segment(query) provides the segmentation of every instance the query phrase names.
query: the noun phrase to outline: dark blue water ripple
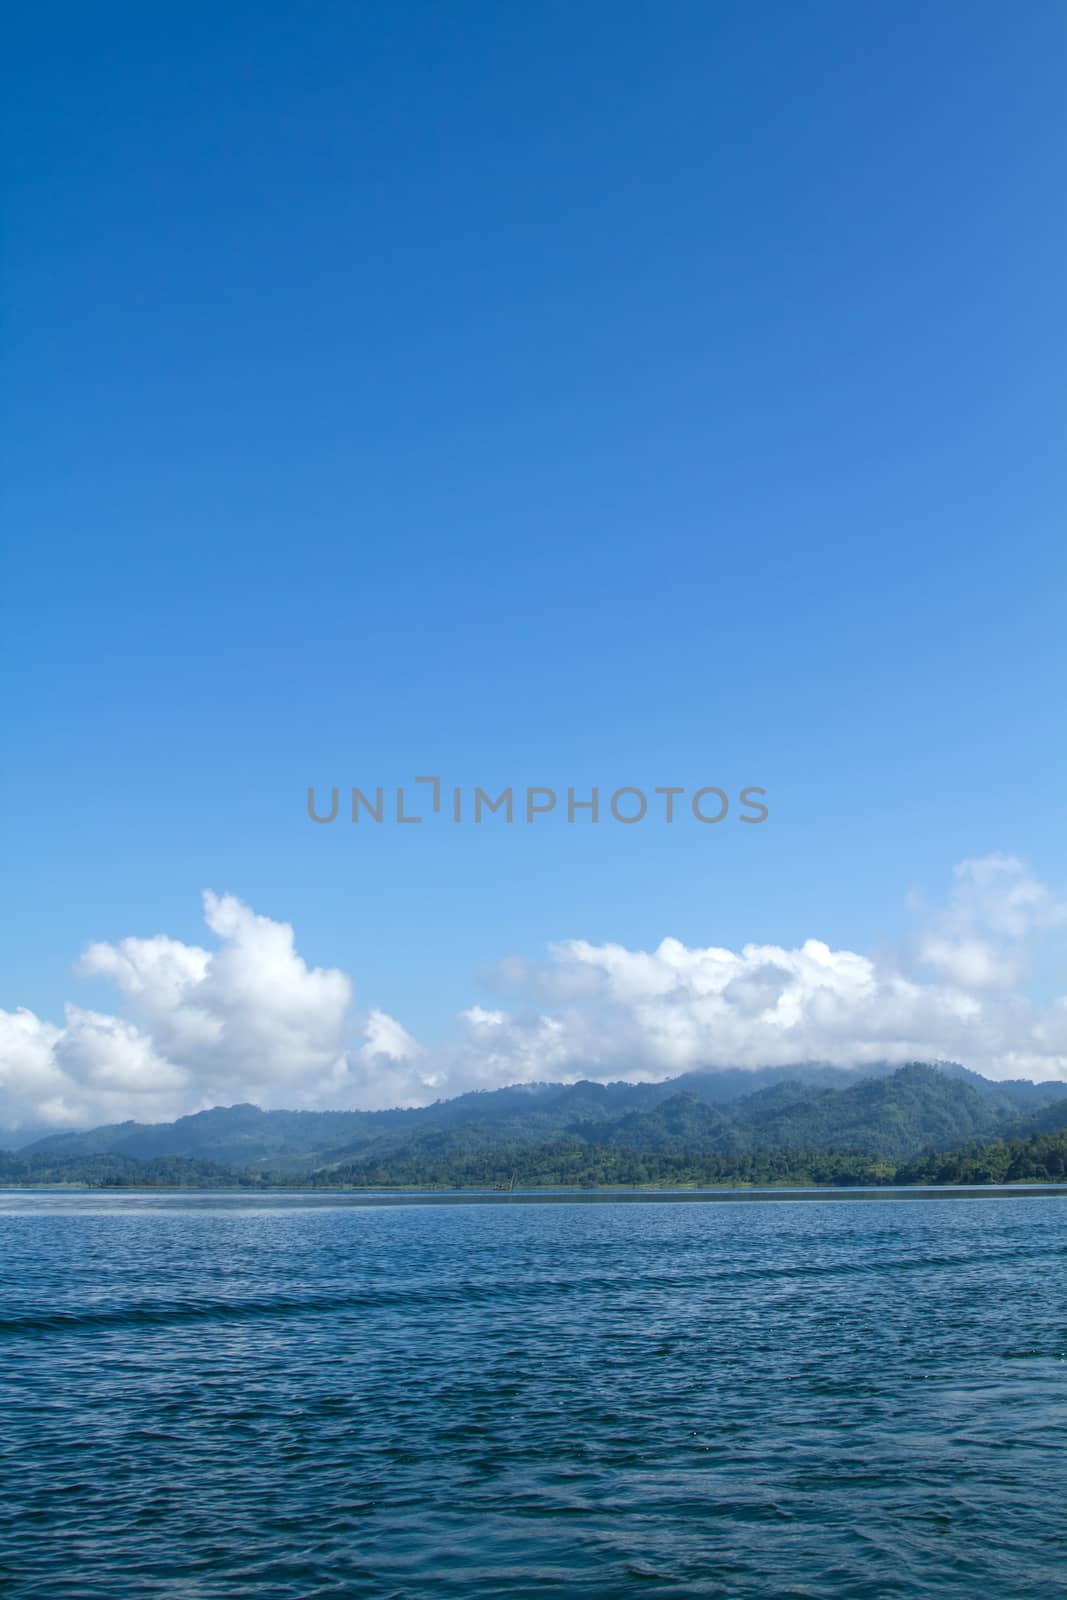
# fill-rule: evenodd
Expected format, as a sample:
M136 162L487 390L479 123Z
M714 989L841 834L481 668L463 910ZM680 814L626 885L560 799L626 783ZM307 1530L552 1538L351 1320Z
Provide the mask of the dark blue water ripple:
M0 1201L0 1584L11 1600L141 1596L183 1600L301 1600L329 1596L406 1600L559 1595L595 1600L631 1595L739 1600L1048 1599L1067 1594L1067 1203L1058 1198L753 1204L384 1206L191 1198L19 1196Z

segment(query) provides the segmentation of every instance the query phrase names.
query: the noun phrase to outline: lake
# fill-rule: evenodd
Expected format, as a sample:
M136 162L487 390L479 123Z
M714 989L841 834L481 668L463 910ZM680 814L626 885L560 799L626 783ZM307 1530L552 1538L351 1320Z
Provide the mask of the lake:
M410 1204L404 1197L13 1193L0 1196L0 1578L8 1600L115 1597L425 1600L479 1597L752 1597L775 1600L888 1600L891 1596L1047 1600L1067 1592L1067 1204L1062 1196L771 1198L559 1197Z

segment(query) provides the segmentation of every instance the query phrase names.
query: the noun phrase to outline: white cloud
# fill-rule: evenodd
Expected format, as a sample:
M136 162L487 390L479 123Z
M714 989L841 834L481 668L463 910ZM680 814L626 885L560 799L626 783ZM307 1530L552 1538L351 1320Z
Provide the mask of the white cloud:
M59 1123L63 1120L63 1096L66 1080L56 1060L56 1046L62 1037L63 1030L39 1018L29 1010L21 1008L13 1012L0 1010L0 1126L17 1127L27 1118Z
M233 896L204 895L205 920L217 943L210 949L160 936L89 945L77 970L113 982L125 1006L121 1018L68 1006L62 1027L24 1011L0 1012L0 1125L84 1125L129 1117L160 1120L211 1104L250 1100L265 1106L378 1106L419 1103L472 1088L551 1078L664 1076L697 1066L954 1058L995 1076L1067 1077L1067 996L1039 1004L1026 989L1034 961L1067 927L1067 906L1013 857L993 856L960 864L947 903L928 913L910 951L898 960L831 948L815 938L791 949L767 945L691 948L670 937L649 952L573 939L551 947L542 964L506 959L497 970L498 986L516 994L511 1010L467 1006L453 1039L423 1048L397 1020L376 1008L358 1018L351 979L338 969L310 968L297 951L292 927L257 914Z
M205 922L219 942L214 951L160 936L89 945L78 964L79 974L112 980L130 1015L119 1018L67 1007L65 1026L57 1028L28 1012L0 1013L0 1120L5 1125L82 1125L128 1117L156 1121L214 1104L248 1099L264 1106L374 1103L425 1097L423 1081L385 1072L389 1064L406 1061L418 1049L403 1028L382 1012L371 1012L364 1049L350 1049L359 1030L348 976L336 969L310 968L296 950L292 927L256 914L234 897L204 894Z
M209 1079L215 1093L230 1085L269 1093L271 1084L284 1083L302 1091L308 1079L329 1068L345 1051L350 1029L352 982L337 969L310 969L296 951L292 927L256 914L231 895L219 897L208 891L204 896L205 922L221 943L214 953L160 936L89 946L78 965L82 974L111 977L166 1057L195 1063L200 1077Z
M918 960L964 988L981 989L1009 986L1023 982L1039 942L1054 931L1067 925L1067 904L1029 874L1023 862L1012 856L995 855L964 861L955 868L953 887L947 904L933 913L918 943Z

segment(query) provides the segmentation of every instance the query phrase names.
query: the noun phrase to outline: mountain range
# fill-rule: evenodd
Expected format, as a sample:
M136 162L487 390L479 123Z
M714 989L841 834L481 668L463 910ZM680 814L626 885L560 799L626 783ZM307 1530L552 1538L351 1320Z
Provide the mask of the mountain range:
M824 1169L830 1153L842 1173L886 1174L917 1158L987 1142L1057 1135L1067 1127L1067 1082L991 1081L955 1063L916 1063L851 1070L811 1064L794 1067L697 1071L656 1083L531 1084L466 1094L425 1107L379 1111L265 1111L248 1104L212 1108L162 1124L123 1123L90 1130L49 1134L0 1157L0 1182L153 1182L339 1185L530 1183L758 1180L758 1175Z

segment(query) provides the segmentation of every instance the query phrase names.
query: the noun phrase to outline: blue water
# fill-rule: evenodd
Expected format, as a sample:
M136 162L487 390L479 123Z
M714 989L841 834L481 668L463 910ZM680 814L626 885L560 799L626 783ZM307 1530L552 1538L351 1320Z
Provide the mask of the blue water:
M8 1599L109 1596L307 1600L318 1597L722 1597L888 1600L891 1596L1053 1600L1067 1591L1067 1199L815 1200L771 1203L370 1205L300 1197L0 1195L0 1582Z

